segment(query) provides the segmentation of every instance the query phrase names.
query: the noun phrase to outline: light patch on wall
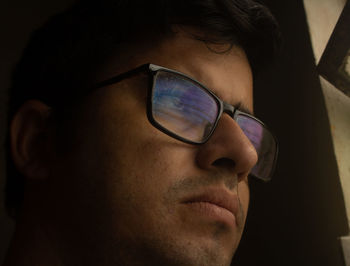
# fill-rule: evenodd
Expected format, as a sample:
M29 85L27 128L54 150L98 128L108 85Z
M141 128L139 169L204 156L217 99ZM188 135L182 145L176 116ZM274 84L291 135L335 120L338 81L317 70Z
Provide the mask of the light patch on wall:
M344 76L344 78L346 78L350 83L350 48L347 53L347 56L344 58L343 63L341 66L340 71Z
M350 29L350 1L348 1L345 6L341 14L333 32L328 42L324 52L317 67L319 74L329 81L332 84L346 95L350 97L350 37L349 33Z
M343 246L343 251L345 263L346 266L350 266L350 237L341 237L340 240L341 238L342 248Z

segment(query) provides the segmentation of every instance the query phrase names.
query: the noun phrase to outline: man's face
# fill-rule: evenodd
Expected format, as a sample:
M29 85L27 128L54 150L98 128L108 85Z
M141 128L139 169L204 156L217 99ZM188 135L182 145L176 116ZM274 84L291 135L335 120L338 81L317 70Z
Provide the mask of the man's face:
M71 122L73 145L66 154L58 157L50 178L50 196L53 203L51 216L54 226L50 231L62 241L62 248L70 248L78 253L84 251L85 263L104 265L135 265L138 259L142 265L229 265L241 237L248 208L249 194L247 175L258 159L255 150L234 120L226 114L222 116L214 133L207 143L200 145L191 145L175 140L152 126L149 122L146 114L147 78L141 74L92 92L82 103ZM127 71L145 63L152 63L179 71L198 80L223 100L233 105L239 103L248 110L252 110L252 76L250 66L242 49L235 47L224 53L215 53L203 43L181 32L153 47L140 48L129 56L122 67L114 68L113 62L102 72L101 79Z

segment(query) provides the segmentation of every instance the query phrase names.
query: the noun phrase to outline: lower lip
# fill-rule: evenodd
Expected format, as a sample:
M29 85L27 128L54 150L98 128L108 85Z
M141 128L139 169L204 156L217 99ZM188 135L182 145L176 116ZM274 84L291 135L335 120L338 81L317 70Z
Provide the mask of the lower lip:
M236 226L236 219L233 213L228 210L217 205L209 202L189 202L191 203L186 203L186 206L190 208L193 211L202 216L211 220L232 226Z

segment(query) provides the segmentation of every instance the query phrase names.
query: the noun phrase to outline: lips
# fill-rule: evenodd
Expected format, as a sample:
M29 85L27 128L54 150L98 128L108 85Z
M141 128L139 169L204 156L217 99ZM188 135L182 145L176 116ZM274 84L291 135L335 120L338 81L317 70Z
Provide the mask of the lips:
M233 194L228 191L224 189L217 189L211 188L213 189L208 189L196 195L189 197L182 202L189 205L188 206L194 207L204 213L219 219L221 218L225 220L234 219L237 224L239 221L238 217L239 211L239 203L237 195Z

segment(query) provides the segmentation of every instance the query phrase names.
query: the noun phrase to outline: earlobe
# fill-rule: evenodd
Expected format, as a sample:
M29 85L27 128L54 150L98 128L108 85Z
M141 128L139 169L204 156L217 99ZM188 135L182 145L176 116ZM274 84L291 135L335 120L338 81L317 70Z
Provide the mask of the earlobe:
M31 100L24 103L17 112L13 118L10 127L10 140L12 160L17 168L26 178L37 179L45 178L48 176L49 162L50 157L48 153L51 140L49 126L49 121L50 107L43 103L37 100Z

